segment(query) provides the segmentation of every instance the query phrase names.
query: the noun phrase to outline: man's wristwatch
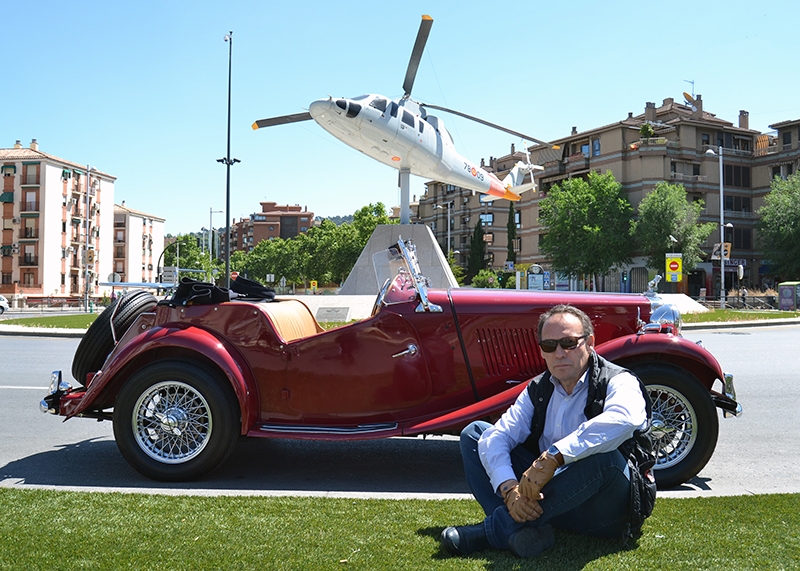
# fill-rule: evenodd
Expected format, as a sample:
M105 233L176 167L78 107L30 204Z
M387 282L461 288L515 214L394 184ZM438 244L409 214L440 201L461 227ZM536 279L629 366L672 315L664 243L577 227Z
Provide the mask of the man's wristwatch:
M547 451L547 453L557 459L559 466L561 465L563 461L558 461L558 457L561 453L555 445L551 445L551 446ZM563 458L563 455L561 455L561 458Z

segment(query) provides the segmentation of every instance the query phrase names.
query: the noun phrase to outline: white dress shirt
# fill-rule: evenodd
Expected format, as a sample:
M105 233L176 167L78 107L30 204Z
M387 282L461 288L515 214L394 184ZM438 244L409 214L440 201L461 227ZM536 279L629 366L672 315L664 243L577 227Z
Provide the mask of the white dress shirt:
M614 450L633 435L634 430L646 427L646 406L637 379L626 371L609 380L603 412L589 421L584 414L588 389L588 370L575 386L571 395L567 394L558 381L551 377L554 389L546 414L544 430L539 440L540 451L545 451L554 444L564 457L565 465L592 454ZM481 461L495 490L504 482L516 478L511 465L510 452L530 436L534 406L527 388L520 393L515 402L495 424L483 433L478 443L478 449Z

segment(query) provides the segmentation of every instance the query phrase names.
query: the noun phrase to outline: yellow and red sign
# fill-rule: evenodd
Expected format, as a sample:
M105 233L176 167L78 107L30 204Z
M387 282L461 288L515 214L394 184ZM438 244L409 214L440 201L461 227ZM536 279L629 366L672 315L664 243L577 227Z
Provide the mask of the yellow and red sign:
M682 253L666 253L666 282L682 282Z

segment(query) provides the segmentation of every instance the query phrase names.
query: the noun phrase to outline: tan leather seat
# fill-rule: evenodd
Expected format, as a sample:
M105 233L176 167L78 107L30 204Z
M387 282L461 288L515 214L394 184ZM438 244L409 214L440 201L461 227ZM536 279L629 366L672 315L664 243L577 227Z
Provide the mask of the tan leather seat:
M308 306L300 300L289 299L287 300L277 300L267 303L257 304L260 309L266 314L278 336L286 343L314 335L323 331L322 327L317 322Z

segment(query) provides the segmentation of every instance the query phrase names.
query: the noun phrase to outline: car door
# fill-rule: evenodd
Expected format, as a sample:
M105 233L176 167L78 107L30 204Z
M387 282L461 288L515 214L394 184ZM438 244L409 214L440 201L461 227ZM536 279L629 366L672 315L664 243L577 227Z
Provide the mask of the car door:
M431 396L431 380L415 328L404 318L389 311L382 311L373 318L293 343L286 347L289 354L286 401L290 408L300 413L308 420L335 417L336 422L369 418L376 420L383 414L410 408L425 402Z

